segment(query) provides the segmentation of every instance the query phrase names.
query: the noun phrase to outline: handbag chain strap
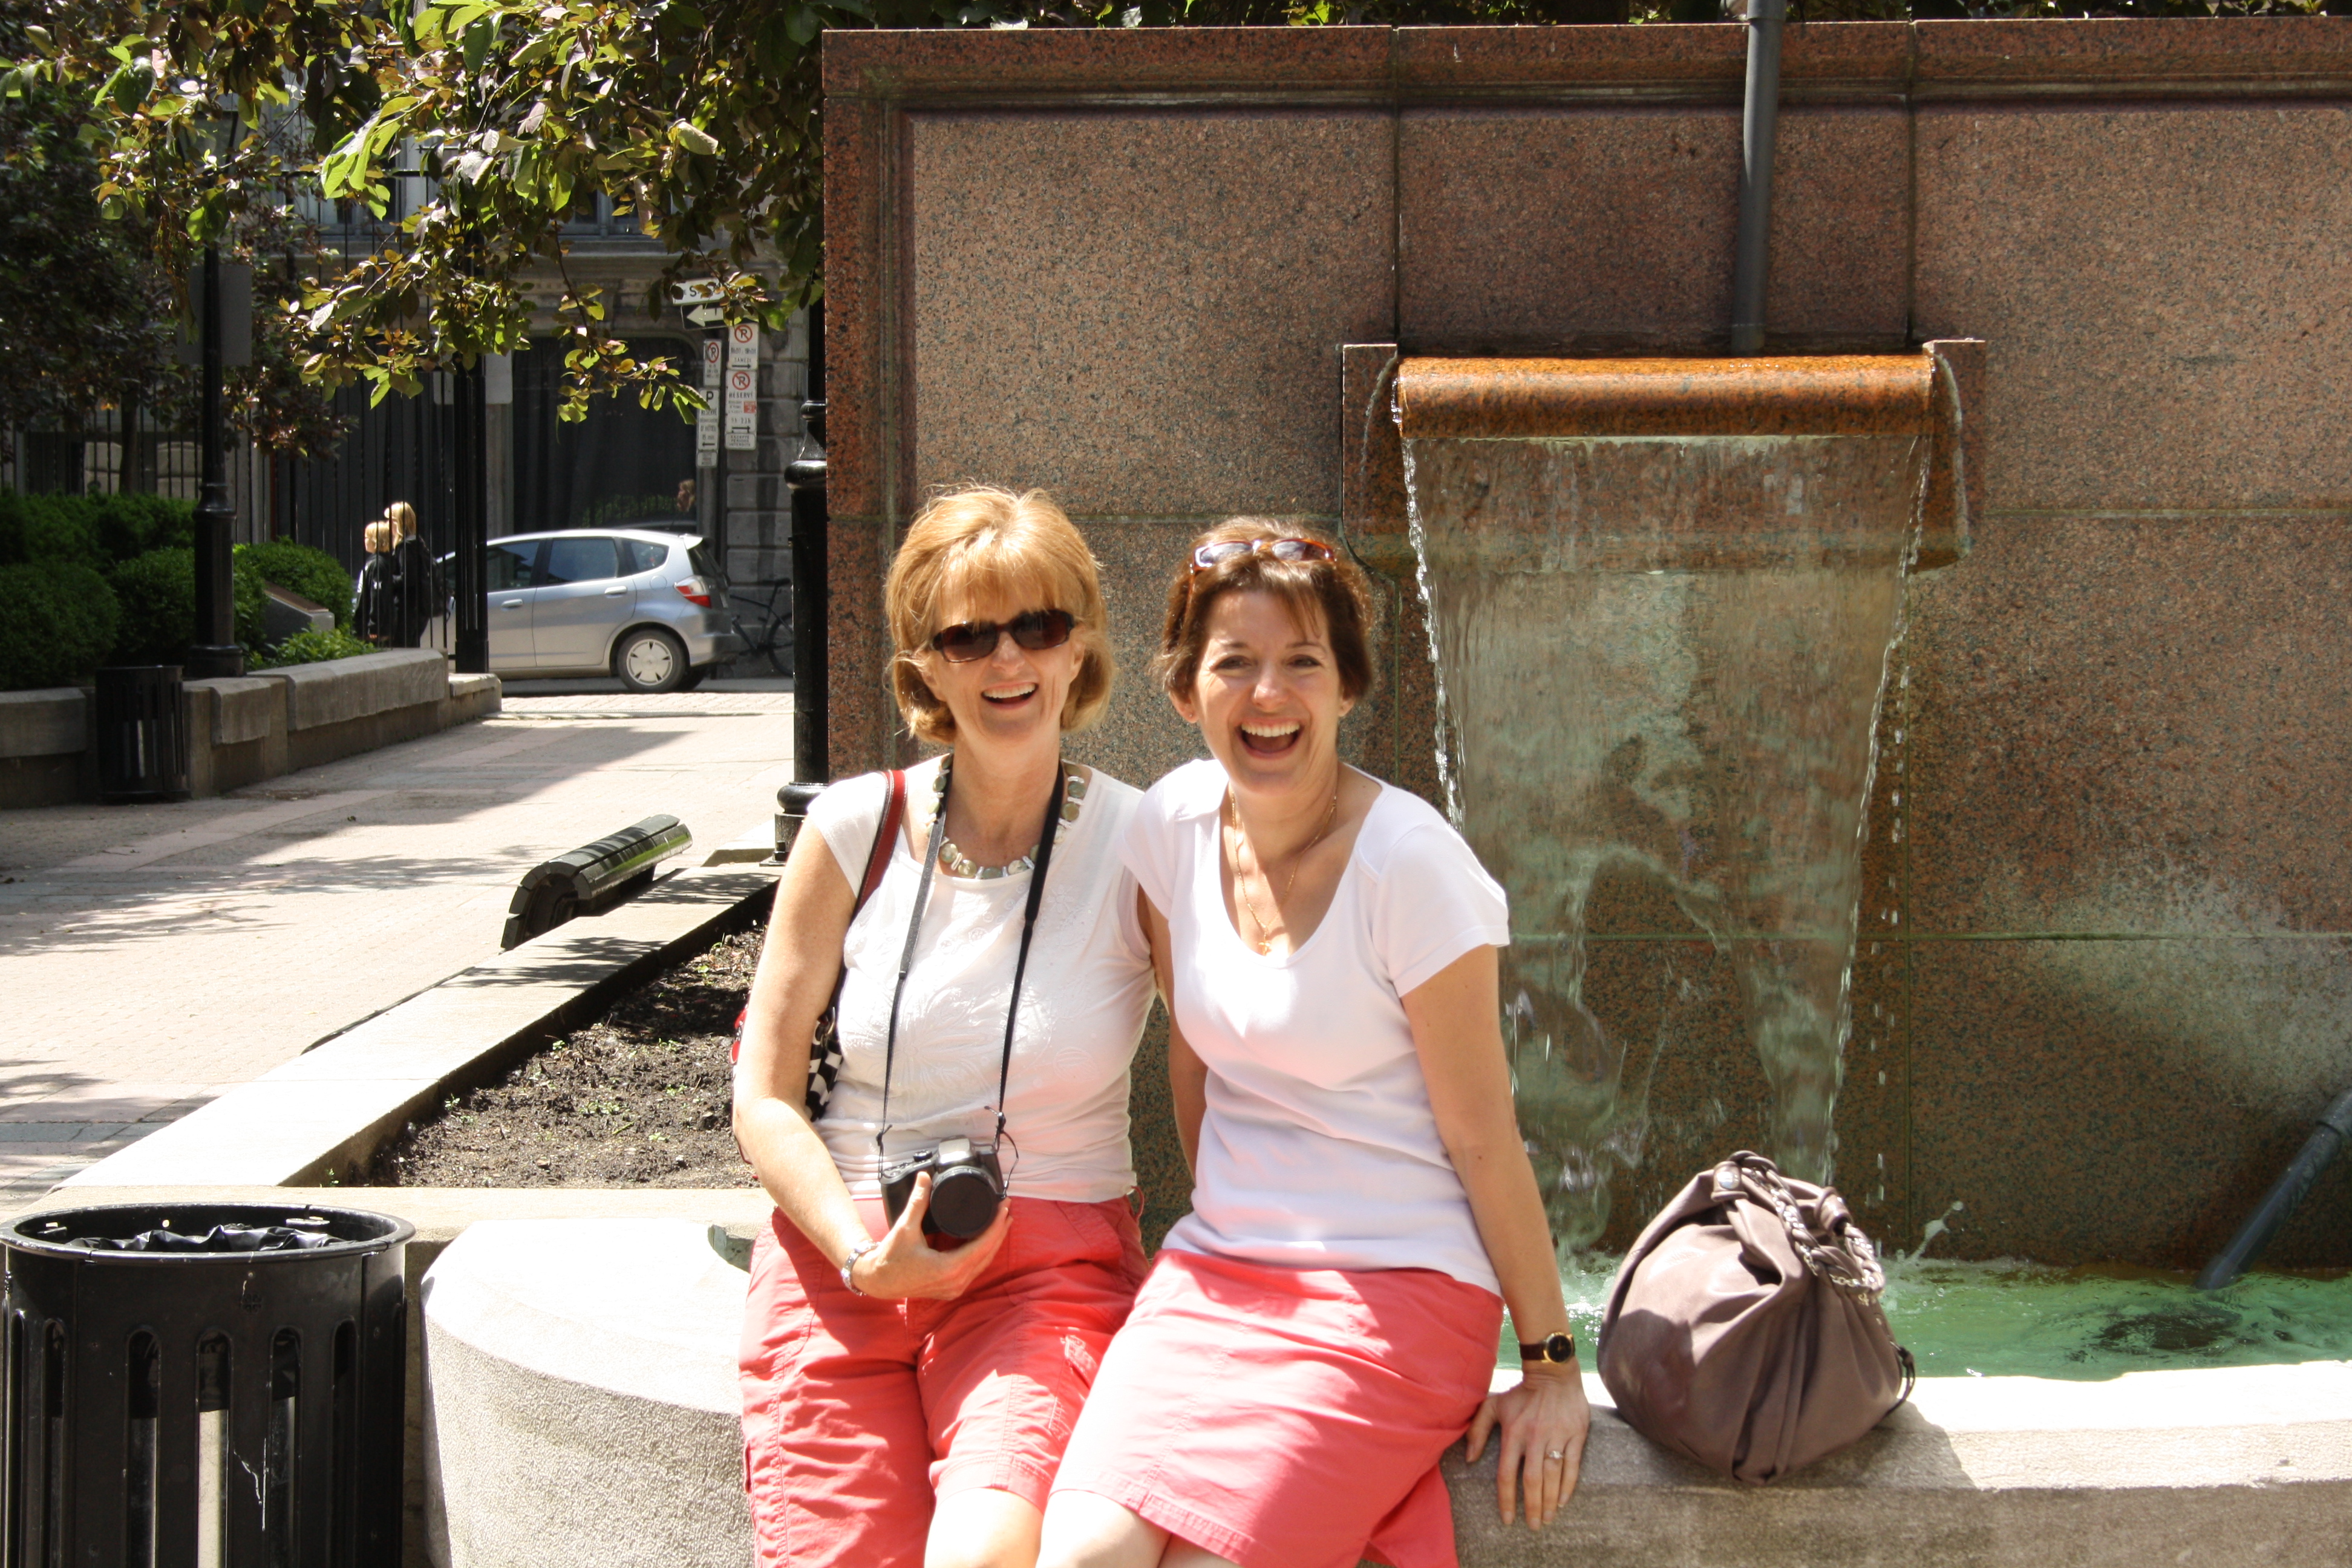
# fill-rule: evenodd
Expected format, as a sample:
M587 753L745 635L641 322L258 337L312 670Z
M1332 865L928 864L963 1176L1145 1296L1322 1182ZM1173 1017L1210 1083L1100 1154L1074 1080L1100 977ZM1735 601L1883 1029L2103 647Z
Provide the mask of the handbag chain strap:
M1876 1303L1885 1288L1885 1271L1867 1236L1843 1215L1831 1237L1823 1237L1806 1221L1783 1174L1768 1162L1733 1159L1717 1167L1716 1184L1719 1196L1742 1192L1773 1210L1782 1223L1797 1253L1816 1278L1864 1303Z

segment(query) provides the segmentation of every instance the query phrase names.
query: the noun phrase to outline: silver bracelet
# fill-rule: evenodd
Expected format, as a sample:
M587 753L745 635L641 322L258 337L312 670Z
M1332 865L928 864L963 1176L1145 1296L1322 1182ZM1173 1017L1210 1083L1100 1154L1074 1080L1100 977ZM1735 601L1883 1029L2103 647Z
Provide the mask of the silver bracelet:
M854 1295L863 1297L866 1294L856 1285L852 1277L855 1266L865 1255L873 1250L877 1244L869 1238L854 1245L840 1268L840 1277L845 1288Z

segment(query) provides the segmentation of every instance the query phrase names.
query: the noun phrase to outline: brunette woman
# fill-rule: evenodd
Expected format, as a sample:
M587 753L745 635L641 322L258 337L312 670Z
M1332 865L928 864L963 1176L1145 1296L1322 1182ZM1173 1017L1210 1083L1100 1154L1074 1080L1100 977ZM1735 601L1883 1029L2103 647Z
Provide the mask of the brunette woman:
M1174 1227L1103 1367L1054 1487L1040 1560L1051 1568L1349 1568L1367 1554L1400 1568L1451 1568L1457 1559L1438 1456L1467 1430L1473 1458L1499 1430L1501 1513L1547 1522L1574 1489L1589 1417L1539 1192L1517 1131L1500 1032L1496 949L1510 941L1504 894L1443 817L1421 799L1339 763L1338 727L1371 681L1365 580L1324 541L1267 522L1237 519L1201 538L1171 587L1159 665L1166 691L1213 754L1160 780L1139 806L1124 854L1141 888L1158 982L1171 1006L1170 1068L1181 1136L1194 1173L1193 1212ZM1517 1387L1487 1396L1505 1304L1527 1360Z
M1097 1363L1143 1275L1128 1133L1129 1068L1154 990L1134 881L1118 856L1139 793L1062 756L1064 734L1091 723L1108 701L1113 674L1096 563L1068 520L1043 495L976 489L934 500L909 527L887 581L894 694L908 728L948 752L892 777L869 773L824 791L788 858L746 1020L737 1084L736 1134L778 1211L755 1247L740 1360L748 1478L759 1563L885 1568L1031 1568L1048 1488ZM1007 1200L986 1196L961 1247L926 1235L926 1215L978 1177L914 1174L894 1223L885 1202L885 1172L959 1139L994 1150ZM810 1040L838 980L838 1078L811 1117ZM903 784L903 818L894 826L893 782Z

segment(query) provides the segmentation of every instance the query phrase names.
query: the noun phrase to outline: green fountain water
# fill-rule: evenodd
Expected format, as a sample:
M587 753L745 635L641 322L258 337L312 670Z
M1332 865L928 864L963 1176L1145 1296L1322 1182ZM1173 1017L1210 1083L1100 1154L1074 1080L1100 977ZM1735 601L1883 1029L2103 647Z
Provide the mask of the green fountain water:
M1520 1117L1564 1255L1597 1240L1608 1221L1612 1175L1639 1164L1650 1129L1649 1084L1666 1053L1700 1049L1709 984L1678 969L1673 943L1659 943L1638 1028L1589 994L1588 960L1593 940L1647 933L1662 913L1709 945L1735 983L1749 1043L1768 1085L1767 1150L1792 1176L1828 1182L1836 1171L1832 1116L1841 1077L1876 717L1902 616L1904 574L1916 549L1927 442L1909 436L1411 439L1404 446L1412 527L1440 686L1439 761L1454 819L1509 893L1515 926L1501 987ZM1643 919L1596 930L1595 892L1605 884Z

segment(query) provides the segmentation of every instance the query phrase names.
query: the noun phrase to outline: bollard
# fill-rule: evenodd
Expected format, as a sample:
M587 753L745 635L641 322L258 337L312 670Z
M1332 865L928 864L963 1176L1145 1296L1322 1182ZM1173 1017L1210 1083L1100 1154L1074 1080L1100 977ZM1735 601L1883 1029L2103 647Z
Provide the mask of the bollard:
M649 884L658 862L688 850L693 842L690 831L674 816L658 815L532 868L522 879L513 897L501 940L502 952L551 931L582 912L598 912L627 899Z

